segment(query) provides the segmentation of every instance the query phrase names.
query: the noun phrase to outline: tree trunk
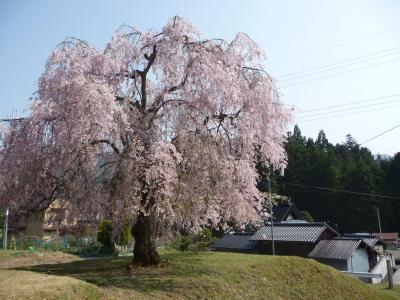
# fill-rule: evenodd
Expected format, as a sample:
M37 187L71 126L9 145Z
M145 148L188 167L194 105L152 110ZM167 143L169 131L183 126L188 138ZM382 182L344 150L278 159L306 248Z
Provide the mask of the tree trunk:
M133 263L134 265L145 266L158 265L160 261L159 254L157 253L155 243L156 229L154 216L150 215L146 216L140 212L135 223L132 229L132 235L135 239L135 243L133 253L134 254Z

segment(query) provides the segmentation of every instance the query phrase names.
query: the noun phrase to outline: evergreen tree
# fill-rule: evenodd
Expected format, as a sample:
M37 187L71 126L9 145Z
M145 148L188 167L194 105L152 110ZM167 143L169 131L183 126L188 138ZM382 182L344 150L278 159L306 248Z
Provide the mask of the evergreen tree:
M400 153L397 153L390 161L375 160L369 149L360 146L351 134L346 135L345 142L334 145L329 142L324 131L320 131L315 141L311 138L302 137L301 129L296 125L292 131L288 133L285 147L288 159L287 167L283 176L274 174L277 183L274 187L274 192L290 197L301 210L306 210L313 216L316 221L324 221L337 224L340 231L347 232L378 232L376 209L379 206L383 231L400 231L400 225L397 220L400 213L400 199L380 198L340 192L340 190L354 191L369 194L386 194L394 196L400 196ZM266 186L265 177L260 176L259 187Z

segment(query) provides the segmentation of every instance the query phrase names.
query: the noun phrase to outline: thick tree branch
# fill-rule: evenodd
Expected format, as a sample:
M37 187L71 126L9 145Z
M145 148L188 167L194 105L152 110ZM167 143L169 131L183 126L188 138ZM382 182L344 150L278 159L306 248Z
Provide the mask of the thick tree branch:
M153 48L151 55L144 54L145 59L149 62L143 71L136 71L139 75L141 78L141 106L142 112L144 112L146 108L147 102L147 94L146 90L147 80L147 74L154 62L156 57L157 53L156 45L154 45Z

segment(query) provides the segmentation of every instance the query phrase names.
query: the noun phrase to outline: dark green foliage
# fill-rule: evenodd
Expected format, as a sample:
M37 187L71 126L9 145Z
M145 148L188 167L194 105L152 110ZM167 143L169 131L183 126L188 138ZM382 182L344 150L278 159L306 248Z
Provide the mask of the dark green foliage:
M112 222L109 220L104 220L99 224L99 229L97 235L97 240L102 244L102 248L100 250L101 253L110 253L114 252L114 245L112 239Z
M208 248L209 242L196 242L198 243L194 243L189 246L188 250L198 252L202 251L206 251L210 248Z
M207 227L204 227L193 239L193 243L190 248L190 250L195 251L207 251L208 249L208 245L212 242L216 240L217 238L213 236L213 233L211 229Z
M314 222L314 220L310 213L307 211L303 211L305 210L299 212L302 214L302 215L305 221L306 220L308 222Z
M176 238L172 243L172 247L176 249L176 250L185 251L189 250L194 251L204 251L208 250L208 245L212 242L216 240L217 238L213 236L213 232L211 228L205 227L198 233L194 235L181 235Z
M320 131L316 140L302 136L300 129L296 124L293 131L288 133L287 142L285 146L288 158L288 164L283 177L276 173L272 173L272 191L276 193L290 197L299 209L306 210L313 216L316 221L325 221L336 227L342 232L378 232L376 209L377 204L380 210L383 231L400 231L400 224L397 219L400 214L400 199L382 198L337 192L319 188L318 187L340 190L346 190L367 193L400 196L400 153L396 154L390 161L374 160L369 148L361 147L351 135L347 135L345 143L333 145L329 142L324 132ZM258 165L260 175L259 190L267 191L267 177L268 169Z
M197 234L196 239L197 241L204 242L208 242L208 243L212 241L213 240L212 233L212 232L210 228L204 228Z
M181 236L177 239L176 248L181 251L186 251L188 250L190 245L192 244L192 239L187 236Z
M179 235L172 243L172 247L177 250L184 251L190 250L191 251L207 251L209 244L217 239L217 237L213 236L213 232L211 228L205 227L201 231L194 235L184 234Z
M102 249L101 247L100 252L105 253L112 253L114 250L114 243L112 234L113 230L112 222L109 220L104 220L99 224L99 229L97 235L97 241L102 244ZM126 246L132 238L131 231L131 226L127 223L122 229L117 240L119 245Z
M124 246L128 245L128 244L131 240L132 239L131 228L130 224L128 224L124 226L120 235L118 243L120 246Z

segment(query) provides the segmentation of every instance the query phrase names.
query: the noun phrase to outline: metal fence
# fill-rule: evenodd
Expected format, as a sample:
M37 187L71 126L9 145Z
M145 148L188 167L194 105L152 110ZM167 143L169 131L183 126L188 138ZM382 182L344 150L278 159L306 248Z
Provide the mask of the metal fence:
M107 254L102 252L102 245L97 240L96 236L90 235L77 236L72 234L66 234L62 236L48 236L44 238L40 238L36 236L28 236L20 232L14 230L10 230L8 238L7 249L12 250L28 250L32 252L39 251L59 251L88 256L95 256L105 254ZM125 246L115 245L115 254L122 255L130 255L133 251L133 240Z

